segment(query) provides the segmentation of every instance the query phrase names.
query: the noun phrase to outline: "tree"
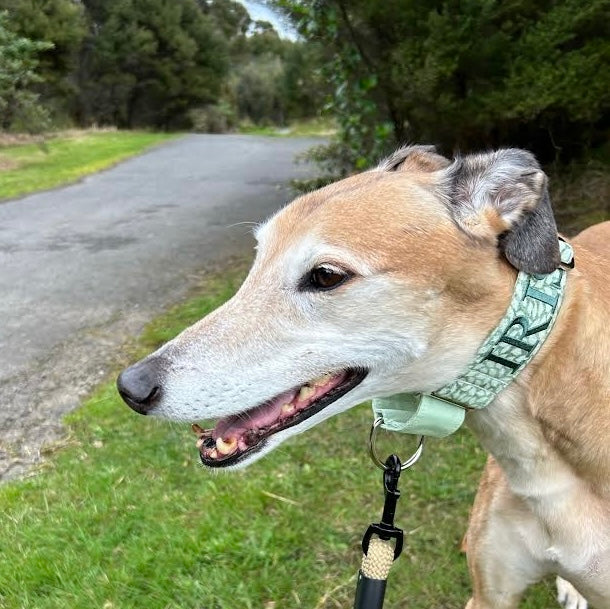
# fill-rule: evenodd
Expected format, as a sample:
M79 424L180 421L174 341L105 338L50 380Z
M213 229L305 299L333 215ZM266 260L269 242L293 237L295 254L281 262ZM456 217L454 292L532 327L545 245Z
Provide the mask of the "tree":
M0 12L0 129L5 130L12 128L34 132L42 130L48 121L48 114L39 102L39 95L32 90L33 85L43 80L37 72L38 66L37 55L51 48L52 44L40 41L34 41L16 34L9 29L7 12Z
M212 19L215 25L220 29L227 40L231 41L239 37L245 36L249 30L251 25L251 18L246 8L241 4L232 0L196 0L201 11Z
M212 20L201 12L194 0L84 0L91 19L90 32L86 44L90 49L81 81L83 96L84 114L101 123L107 123L129 128L140 125L151 125L159 127L179 126L186 118L186 111L194 105L211 102L217 98L223 78L228 70L228 48L225 40L214 27Z
M257 56L234 73L235 81L234 87L239 116L248 119L257 124L273 123L278 124L284 123L285 117L284 101L281 89L278 85L283 76L283 64L279 57L267 56L263 58Z
M240 117L260 122L283 122L286 118L307 116L315 112L312 101L320 99L321 87L311 64L317 56L305 50L305 45L282 40L270 24L262 21L253 22L244 6L233 0L0 0L0 6L9 10L9 29L24 39L50 41L50 45L38 48L37 78L31 79L27 87L28 95L39 94L56 124L75 123L79 125L108 124L126 128L142 126L161 128L190 127L194 121L202 128L213 124L213 129L232 128Z
M51 109L56 118L73 114L77 94L75 78L82 42L86 31L85 26L84 9L81 3L74 0L0 0L0 10L5 8L10 16L10 28L25 38L36 40L45 40L54 43L39 54L39 65L38 72L43 80L34 87L45 101L45 106Z
M542 159L571 158L599 140L607 130L610 101L610 24L607 18L609 0L559 0L540 2L521 0L509 3L450 0L440 3L429 0L366 0L310 2L303 0L276 0L271 2L290 15L304 38L322 44L327 52L326 75L336 88L330 106L339 119L343 144L356 164L370 162L379 154L387 135L391 134L390 146L406 140L433 141L449 152L454 148L465 150L510 144L533 148Z
M320 67L323 62L324 54L317 44L298 41L287 43L283 56L283 71L282 78L279 84L284 106L284 113L287 119L304 119L315 116L321 112L329 92L327 81L322 75Z

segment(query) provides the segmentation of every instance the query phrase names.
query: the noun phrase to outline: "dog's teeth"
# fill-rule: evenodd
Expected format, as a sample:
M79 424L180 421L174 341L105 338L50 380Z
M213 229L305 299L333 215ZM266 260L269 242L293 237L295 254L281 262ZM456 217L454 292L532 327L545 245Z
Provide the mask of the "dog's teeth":
M281 412L284 414L289 415L295 412L296 408L296 406L292 403L286 403L281 406Z
M305 385L300 389L298 397L299 402L300 401L305 401L312 397L315 393L315 389L307 385Z
M332 379L332 375L330 374L325 374L314 380L314 384L316 387L320 387L325 385Z
M199 449L199 450L203 447L205 442L205 438L200 437L197 441L196 444L197 449Z
M214 449L210 451L207 456L211 459L217 459L218 457L218 453L216 449Z
M232 453L236 450L238 442L236 438L231 438L226 441L220 437L216 439L216 449L220 455L228 455Z

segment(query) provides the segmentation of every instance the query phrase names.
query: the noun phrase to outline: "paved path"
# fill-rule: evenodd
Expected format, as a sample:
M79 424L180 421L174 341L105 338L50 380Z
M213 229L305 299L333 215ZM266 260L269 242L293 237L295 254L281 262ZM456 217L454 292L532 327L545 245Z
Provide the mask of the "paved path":
M232 256L252 251L251 227L238 223L260 221L292 196L286 184L291 177L304 177L310 169L293 163L294 156L317 142L310 139L285 139L244 136L191 135L165 145L75 185L0 204L0 479L18 476L39 459L41 446L61 437L61 415L77 406L80 400L105 374L125 337L137 333L143 324L166 306L179 300L205 270Z

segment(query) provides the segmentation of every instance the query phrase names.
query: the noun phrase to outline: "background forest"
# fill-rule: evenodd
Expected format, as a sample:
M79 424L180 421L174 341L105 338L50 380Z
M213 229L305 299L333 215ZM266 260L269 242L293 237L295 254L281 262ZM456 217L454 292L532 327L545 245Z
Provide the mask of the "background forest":
M314 149L310 156L325 168L319 184L371 165L389 150L407 141L434 143L446 154L503 146L517 146L533 150L551 173L559 174L555 189L585 192L581 208L602 206L601 217L607 213L608 185L606 170L610 123L610 0L480 0L435 2L431 0L269 0L260 3L279 12L298 34L295 41L281 38L270 23L252 20L243 4L231 0L0 0L0 129L35 132L49 128L103 126L223 132L249 125L282 125L323 115L337 127L331 143Z
M446 152L512 145L533 149L543 161L571 159L607 141L610 124L610 2L606 0L514 0L507 2L484 0L434 2L430 0L339 0L324 2L278 0L273 3L290 16L304 39L324 49L323 72L334 87L330 107L340 123L346 166L365 166L369 155L382 152L387 140L434 142Z
M207 131L225 131L235 126L238 120L248 120L258 124L269 122L278 124L313 115L324 101L313 68L313 45L281 39L270 23L252 20L244 5L228 0L0 0L0 84L0 128L29 131L54 126L115 126L119 128L196 129Z

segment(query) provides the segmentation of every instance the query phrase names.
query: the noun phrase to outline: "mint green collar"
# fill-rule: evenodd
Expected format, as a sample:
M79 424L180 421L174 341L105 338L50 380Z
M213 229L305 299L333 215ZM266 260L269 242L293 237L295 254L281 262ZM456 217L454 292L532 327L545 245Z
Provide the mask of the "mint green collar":
M560 239L559 243L562 266L547 275L533 275L519 272L509 308L499 324L482 344L469 368L455 380L430 394L398 394L373 400L374 415L383 419L381 426L388 430L427 436L444 437L456 431L463 423L466 410L486 408L504 388L509 385L538 352L552 329L562 303L566 278L566 267L573 266L573 251L569 244Z

